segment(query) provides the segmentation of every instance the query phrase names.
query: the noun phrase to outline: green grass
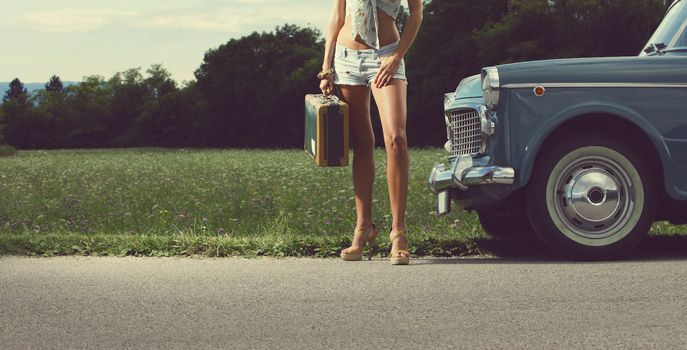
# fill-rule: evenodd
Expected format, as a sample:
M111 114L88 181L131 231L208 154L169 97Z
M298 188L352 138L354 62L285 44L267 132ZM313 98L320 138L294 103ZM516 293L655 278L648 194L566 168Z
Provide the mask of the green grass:
M98 150L20 151L14 156L0 159L0 254L54 255L139 255L162 256L172 255L241 256L336 256L341 248L350 244L355 218L350 168L319 168L300 150L255 150L112 149ZM417 255L451 256L484 253L484 248L478 242L488 237L480 228L474 215L455 212L448 217L434 217L435 199L426 186L428 173L434 163L443 159L447 153L439 149L413 149L411 153L409 197L407 216L411 252ZM386 186L384 150L376 150L377 167L374 200L374 221L388 233L390 225L388 195ZM680 234L680 227L657 223L653 230L662 234ZM383 247L389 242L382 234L378 240Z

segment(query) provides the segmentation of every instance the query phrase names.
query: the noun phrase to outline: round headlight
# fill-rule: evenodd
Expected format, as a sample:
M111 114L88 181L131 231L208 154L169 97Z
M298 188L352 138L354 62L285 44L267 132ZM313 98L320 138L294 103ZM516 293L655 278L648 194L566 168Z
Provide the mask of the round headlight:
M491 109L495 108L498 104L499 100L499 77L498 70L494 67L488 67L483 69L482 74L482 84L483 96L485 100L485 104L487 108Z

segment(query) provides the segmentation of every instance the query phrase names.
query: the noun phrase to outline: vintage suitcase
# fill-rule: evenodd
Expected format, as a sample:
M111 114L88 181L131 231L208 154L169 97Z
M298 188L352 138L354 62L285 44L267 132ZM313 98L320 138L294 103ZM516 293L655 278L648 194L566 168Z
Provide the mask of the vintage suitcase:
M341 166L347 166L349 162L349 113L348 106L345 102L341 101L335 96L330 96L326 97L321 94L310 94L305 96L305 133L304 148L306 152L312 156L317 164L322 167Z

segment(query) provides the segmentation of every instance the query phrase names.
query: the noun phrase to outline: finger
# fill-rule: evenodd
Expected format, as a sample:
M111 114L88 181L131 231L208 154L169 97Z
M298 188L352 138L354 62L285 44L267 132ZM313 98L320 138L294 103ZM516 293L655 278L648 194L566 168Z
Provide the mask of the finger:
M379 81L378 88L381 88L385 86L385 83L387 79L388 75L389 74L385 71L383 75L381 76Z
M375 85L378 89L385 74L385 70L382 68L375 77Z

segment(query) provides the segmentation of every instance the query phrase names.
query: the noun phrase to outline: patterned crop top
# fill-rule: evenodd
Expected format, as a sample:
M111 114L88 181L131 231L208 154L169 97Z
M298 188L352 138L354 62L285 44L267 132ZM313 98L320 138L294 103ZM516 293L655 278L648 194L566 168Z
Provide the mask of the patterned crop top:
M395 19L400 9L400 0L346 0L346 13L352 16L352 35L354 40L358 34L363 41L371 47L379 49L378 30L377 8L381 9L384 13Z

